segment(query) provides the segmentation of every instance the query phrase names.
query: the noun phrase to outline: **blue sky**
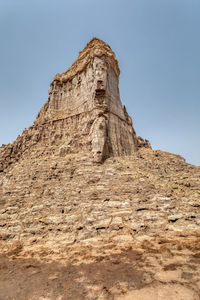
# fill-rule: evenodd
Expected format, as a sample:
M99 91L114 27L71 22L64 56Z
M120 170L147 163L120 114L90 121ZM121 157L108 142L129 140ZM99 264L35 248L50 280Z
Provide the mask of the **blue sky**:
M200 165L200 140L199 136L200 124L200 0L194 0L53 0L0 0L0 122L0 144L13 142L23 129L31 126L41 107L47 100L49 85L56 73L64 72L73 62L89 40L94 37L98 37L108 43L116 54L121 71L120 80L120 91L122 103L126 105L128 112L132 116L135 129L137 134L150 140L153 149L158 149L182 155L189 163Z

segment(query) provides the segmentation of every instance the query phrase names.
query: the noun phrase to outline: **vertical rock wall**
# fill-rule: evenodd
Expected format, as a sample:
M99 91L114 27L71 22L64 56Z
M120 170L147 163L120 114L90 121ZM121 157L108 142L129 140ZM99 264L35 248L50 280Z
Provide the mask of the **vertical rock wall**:
M38 124L53 120L72 118L78 115L87 114L87 119L89 131L88 144L88 151L92 151L94 161L99 162L103 161L106 157L114 156L129 155L137 150L138 146L137 138L134 130L132 126L132 121L122 104L120 99L118 83L119 75L119 68L114 54L110 48L103 42L94 38L80 54L77 60L67 72L57 75L51 85L49 92L49 99L39 114L36 120Z
M2 170L20 158L33 155L63 155L84 152L91 153L95 162L102 162L107 158L113 156L130 155L136 151L141 146L150 147L149 143L140 138L138 139L132 126L132 121L122 104L120 98L118 85L120 72L116 58L110 47L102 41L97 39L93 39L86 46L84 50L80 53L78 58L66 72L56 75L50 86L49 94L49 98L40 111L33 125L22 133L13 144L0 148L0 170Z

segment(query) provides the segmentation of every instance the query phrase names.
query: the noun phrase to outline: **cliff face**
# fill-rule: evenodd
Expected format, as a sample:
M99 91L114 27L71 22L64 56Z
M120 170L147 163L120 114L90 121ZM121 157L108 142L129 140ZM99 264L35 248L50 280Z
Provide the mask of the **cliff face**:
M200 168L188 164L180 156L160 151L152 150L148 141L136 136L131 119L121 104L118 87L119 70L117 61L110 47L98 39L93 39L80 54L78 58L69 70L62 74L57 74L51 85L48 100L39 113L33 126L23 132L13 144L0 147L0 273L0 299L32 300L53 299L59 300L72 299L114 299L171 300L175 299L198 300L200 276L199 269L200 234L199 230Z
M51 152L62 156L66 154L82 152L90 153L93 157L95 162L103 162L107 157L116 156L129 155L135 152L141 146L150 147L149 142L138 139L132 126L132 120L121 103L118 86L119 74L119 70L118 63L110 47L102 41L97 39L93 39L87 45L84 50L80 53L78 58L68 70L61 74L57 74L50 86L49 94L49 98L40 111L33 125L29 129L24 131L12 145L5 146L0 148L1 159L0 160L0 169L2 170L14 161L18 160L27 155L35 155L36 149L39 155L44 155Z

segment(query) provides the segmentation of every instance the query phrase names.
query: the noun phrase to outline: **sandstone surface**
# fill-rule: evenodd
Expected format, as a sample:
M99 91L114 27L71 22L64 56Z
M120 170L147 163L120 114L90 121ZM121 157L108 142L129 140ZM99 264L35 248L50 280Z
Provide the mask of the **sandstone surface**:
M75 62L66 72L56 75L50 86L49 98L40 111L33 125L22 133L14 143L0 147L0 300L53 299L57 300L76 299L135 299L139 300L186 299L198 300L200 293L200 216L200 168L186 163L184 159L178 155L152 149L148 141L136 136L132 121L120 99L118 84L120 72L116 58L110 47L102 41L95 38L88 43Z

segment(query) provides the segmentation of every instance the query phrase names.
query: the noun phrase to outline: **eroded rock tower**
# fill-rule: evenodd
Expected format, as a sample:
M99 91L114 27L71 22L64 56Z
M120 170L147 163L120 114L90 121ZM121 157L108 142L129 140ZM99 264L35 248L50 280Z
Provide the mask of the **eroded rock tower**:
M50 86L48 101L44 105L38 115L33 125L28 130L24 130L23 134L15 141L13 145L6 146L1 149L2 154L1 169L5 168L8 162L5 157L19 158L29 151L34 151L35 147L39 148L40 156L50 152L63 156L70 153L86 152L91 153L95 162L103 162L107 157L117 156L130 155L137 151L140 146L150 147L149 142L137 137L132 125L132 120L121 103L118 86L120 70L114 53L106 43L94 37L80 53L78 58L66 72L56 75Z
M46 122L57 122L62 120L63 126L67 125L70 136L68 143L64 143L61 149L61 153L72 151L79 148L91 151L96 162L101 162L106 158L113 156L129 155L135 152L140 144L133 129L131 117L127 113L126 108L122 106L120 98L118 85L120 72L115 55L109 46L101 40L95 38L90 41L82 52L80 52L79 57L67 71L61 74L57 74L51 84L49 92L49 99L40 112L36 120L35 124L43 124ZM77 132L80 134L76 143ZM147 141L145 146L149 145Z

